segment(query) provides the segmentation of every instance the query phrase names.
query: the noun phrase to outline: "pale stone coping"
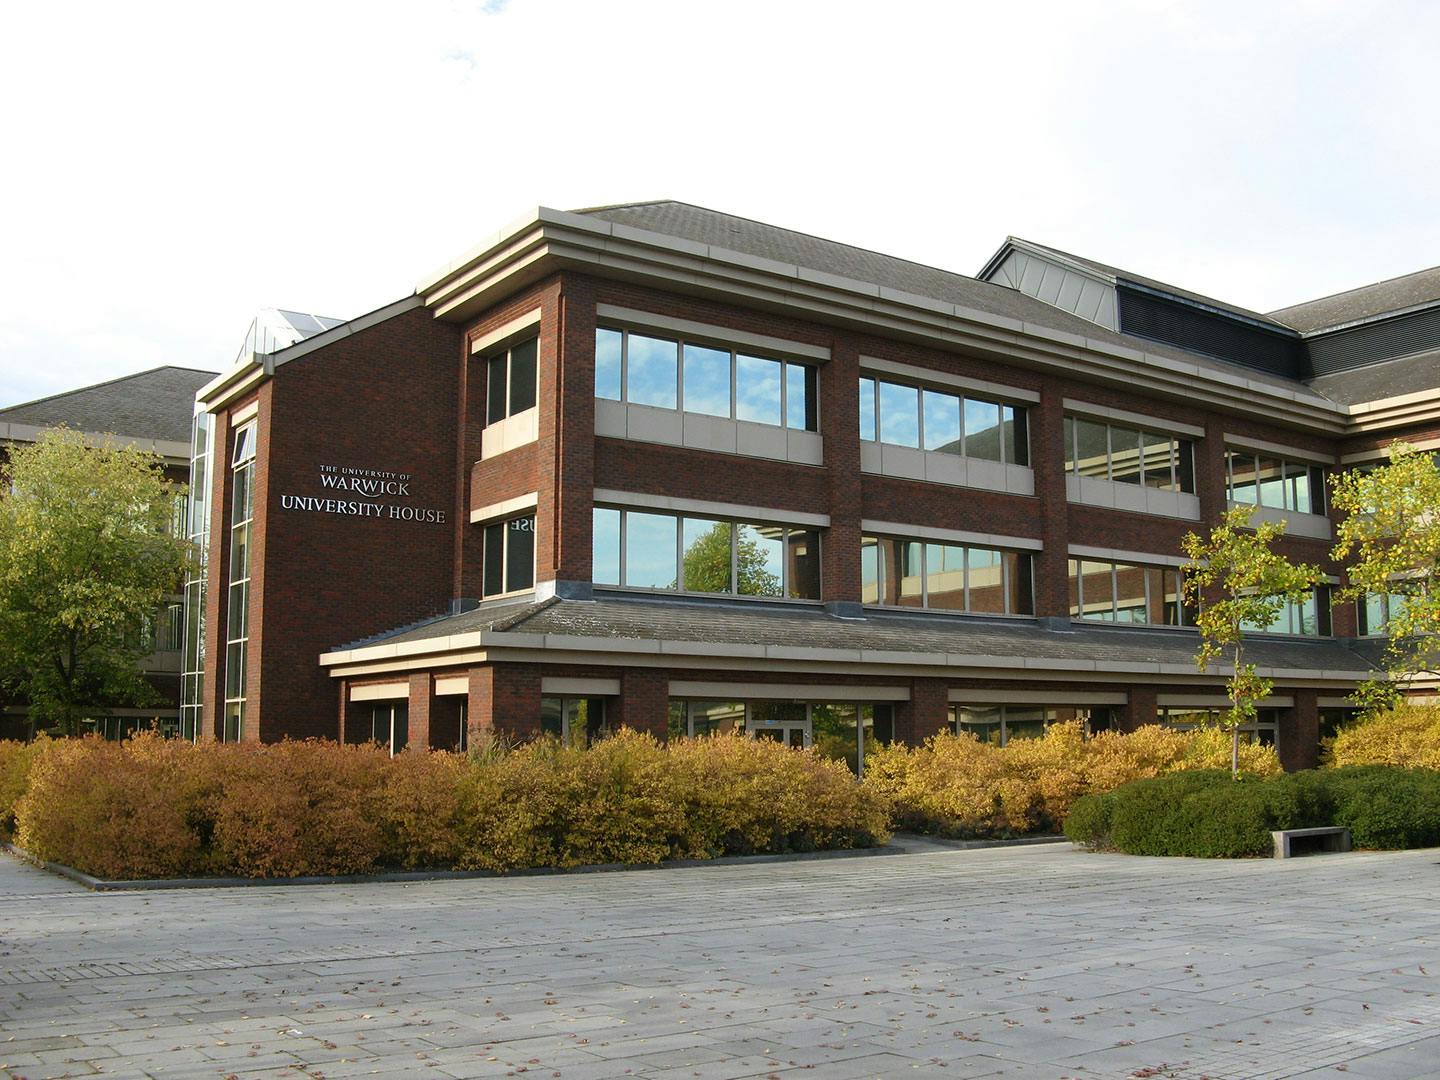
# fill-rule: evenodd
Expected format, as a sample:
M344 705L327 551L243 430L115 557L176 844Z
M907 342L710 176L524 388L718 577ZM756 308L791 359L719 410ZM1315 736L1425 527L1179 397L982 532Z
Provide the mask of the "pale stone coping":
M1073 503L1189 521L1201 521L1201 508L1198 496L1191 493L1170 491L1139 484L1133 484L1067 473L1065 477L1067 500Z
M478 523L508 516L522 510L535 508L538 504L538 492L529 492L512 498L470 510L469 519L471 523Z
M702 338L736 347L742 347L824 362L830 359L831 353L829 348L778 337L751 332L609 304L596 304L596 320L621 322L626 329L651 330L675 334L682 337Z
M541 684L541 694L560 695L615 696L621 694L621 679L589 678L542 677Z
M1329 465L1336 464L1334 455L1233 433L1225 432L1224 439L1227 448L1241 449L1280 455L1314 464Z
M1180 567L1186 565L1190 560L1183 556L1164 555L1129 551L1084 545L1070 544L1067 549L1069 554L1081 558L1102 560L1135 564Z
M79 432L86 445L98 448L109 441L118 446L130 446L155 453L162 457L179 462L186 462L190 460L191 449L189 443L183 442L133 437L111 433L89 432ZM35 425L22 423L0 422L0 442L31 443L37 441L44 432L54 430L58 425Z
M827 527L832 523L829 515L744 504L737 504L608 489L596 488L593 493L593 501L628 509L653 509L679 513L692 513L725 518L752 519L757 522Z
M1223 695L1185 694L1159 694L1157 698L1157 707L1180 708L1230 708L1231 700ZM1257 703L1257 707L1274 708L1294 707L1294 696L1282 695L1273 695Z
M864 534L881 534L903 539L933 540L993 548L1007 548L1030 551L1040 551L1043 546L1042 541L1029 538L883 521L871 519L861 519L861 529Z
M1205 432L1203 427L1132 411L1105 406L1067 397L1063 399L1064 411L1101 419L1119 421L1162 434L1172 432L1198 438L1204 437Z
M259 403L257 399L238 409L231 412L229 416L229 422L232 427L242 424L258 415Z
M1040 402L1040 394L1030 390L958 375L930 368L863 355L858 358L862 374L888 374L965 391L971 390L1004 400L1034 404Z
M540 325L543 312L538 307L533 310L510 320L493 330L474 340L471 344L470 351L472 355L484 352L502 343L507 343L512 338Z
M261 357L251 353L239 360L228 370L217 376L199 390L195 400L209 412L216 412L267 377L268 373Z
M351 701L364 701L385 700L409 696L409 684L405 681L364 685L351 687L349 697Z
M483 427L481 438L482 442L481 460L486 460L522 446L538 441L539 431L539 404Z
M1353 464L1388 460L1388 446L1342 455L1339 461L1343 464ZM1402 438L1396 441L1405 441L1415 449L1423 451L1440 449L1440 437L1410 440Z
M1227 509L1241 507L1252 509L1251 522L1279 522L1285 524L1290 535L1314 539L1329 539L1331 535L1331 522L1327 516L1247 503L1239 503L1227 500Z
M469 689L469 680L468 675L435 678L434 691L437 696L468 695Z
M953 688L948 691L948 700L953 703L984 705L989 704L1034 704L1059 706L1078 705L1126 705L1129 696L1124 692L1066 691L1061 690L1039 691L1022 690Z
M846 701L910 701L910 688L902 686L875 686L865 685L670 680L668 693L673 697L703 698L723 700L744 699L799 699L810 700L831 699Z

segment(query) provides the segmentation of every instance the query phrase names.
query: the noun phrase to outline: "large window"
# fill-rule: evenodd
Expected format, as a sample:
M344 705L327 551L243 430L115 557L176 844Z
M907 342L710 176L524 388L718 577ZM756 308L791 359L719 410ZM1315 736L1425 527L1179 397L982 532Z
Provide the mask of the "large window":
M1149 487L1160 490L1194 494L1193 442L1156 431L1074 416L1065 416L1066 472L1078 476Z
M256 442L256 429L253 423L236 429L233 442L230 562L228 582L225 675L225 702L222 731L223 741L238 741L242 739L247 689L248 615Z
M740 522L722 519L603 507L595 507L593 519L593 578L594 584L686 592L807 599L820 599L820 539L818 530L781 525Z
M1284 601L1277 618L1270 626L1263 628L1253 623L1246 623L1242 628L1249 632L1303 636L1328 636L1332 633L1331 624L1330 591L1327 586L1320 586L1299 603Z
M1285 460L1275 456L1243 450L1227 450L1227 494L1231 502L1289 510L1299 513L1324 515L1324 469L1320 466Z
M597 397L724 418L811 431L818 431L818 395L816 369L811 365L762 356L720 345L652 336L638 332L601 327L596 330L595 392Z
M894 382L867 375L859 379L861 440L960 455L976 459L1020 465L1029 464L1027 414L1023 407L998 401Z
M1410 599L1409 595L1402 593L1393 593L1383 594L1369 593L1357 601L1358 631L1359 636L1384 636L1391 621L1398 616Z
M209 484L210 478L212 417L208 412L199 411L193 421L187 531L195 556L188 569L184 585L184 633L181 663L181 689L180 736L194 742L198 736L202 718L205 650L204 635L204 618L209 540Z
M1204 727L1220 727L1222 708L1163 708L1159 710L1159 721L1165 726L1184 731L1195 730ZM1281 710L1276 708L1257 708L1255 721L1239 727L1241 742L1272 746L1276 745Z
M862 597L863 603L1000 615L1029 615L1034 613L1032 556L1025 552L900 538L863 536L861 551Z
M1014 739L1041 737L1051 724L1079 720L1088 735L1111 729L1114 723L1114 709L1108 706L1065 707L1021 705L964 704L950 706L950 728L956 734L972 734L981 742L1003 745Z
M487 401L486 424L493 424L534 407L537 402L537 372L538 338L531 338L486 358Z
M890 744L894 739L893 706L888 703L770 700L732 701L670 699L668 733L670 739L742 732L753 738L771 740L794 749L812 747L819 756L843 762L855 774L863 774L865 755L876 747Z
M585 747L609 735L604 697L574 697L546 696L541 699L540 727L542 735L550 736L567 745Z
M486 525L484 532L484 542L482 584L482 596L486 598L522 592L533 588L535 560L535 518L533 514Z
M1069 559L1069 608L1071 617L1090 621L1179 626L1194 626L1195 612L1186 605L1182 589L1182 574L1177 568L1134 564L1094 559Z

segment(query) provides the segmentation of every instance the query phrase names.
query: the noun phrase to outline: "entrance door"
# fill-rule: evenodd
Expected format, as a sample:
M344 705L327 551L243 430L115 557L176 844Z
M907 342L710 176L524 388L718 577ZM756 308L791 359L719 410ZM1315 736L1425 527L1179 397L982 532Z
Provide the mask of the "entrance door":
M746 731L751 737L770 739L780 742L787 747L799 748L811 746L812 741L812 728L808 706L803 703L771 702L751 702L746 721Z

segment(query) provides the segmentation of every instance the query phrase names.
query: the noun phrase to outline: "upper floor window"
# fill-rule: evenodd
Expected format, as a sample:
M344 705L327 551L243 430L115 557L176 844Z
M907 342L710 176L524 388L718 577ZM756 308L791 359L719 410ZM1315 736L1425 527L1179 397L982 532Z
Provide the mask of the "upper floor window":
M487 399L486 423L493 424L534 407L537 401L537 374L538 336L518 343L505 350L491 355L486 359Z
M1294 635L1299 636L1331 636L1331 623L1330 592L1327 586L1320 586L1306 595L1301 603L1284 602L1275 621L1263 628L1253 623L1243 623L1243 629L1249 632Z
M761 524L596 506L593 513L593 580L595 584L700 593L820 599L820 540L818 530L774 524Z
M818 394L816 369L811 365L745 353L727 347L601 327L596 330L595 393L599 398L808 431L818 431Z
M487 525L484 532L482 583L482 597L492 597L525 591L534 587L535 545L535 516L531 514Z
M1262 506L1320 515L1324 515L1324 468L1245 450L1227 450L1227 495L1231 502Z
M973 546L884 537L862 537L861 554L862 599L863 603L990 614L1034 614L1032 555L1028 553Z
M859 377L860 439L1017 465L1029 465L1026 409L1008 403L898 383L866 375Z
M1066 472L1077 476L1150 487L1161 490L1194 494L1193 442L1151 430L1075 416L1065 416Z
M1071 617L1089 621L1176 626L1193 626L1195 612L1184 602L1181 571L1174 567L1151 566L1096 559L1069 559L1069 608Z
M1386 634L1390 622L1399 615L1411 597L1404 593L1391 593L1385 594L1367 593L1357 604L1358 635L1363 636L1380 636Z

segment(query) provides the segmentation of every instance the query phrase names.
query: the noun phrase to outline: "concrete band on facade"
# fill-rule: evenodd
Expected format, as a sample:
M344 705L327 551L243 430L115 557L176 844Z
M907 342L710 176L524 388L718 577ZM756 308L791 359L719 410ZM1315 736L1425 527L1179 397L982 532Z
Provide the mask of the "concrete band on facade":
M195 680L197 737L260 740L314 736L449 748L493 732L528 738L556 723L632 727L666 737L734 706L726 722L810 734L819 707L910 743L957 724L1044 722L1072 715L1122 730L1216 705L1227 670L1196 671L1196 632L1179 626L1097 625L1072 584L1110 581L1117 618L1123 589L1143 588L1145 618L1165 605L1184 533L1219 518L1235 490L1236 453L1318 468L1369 456L1393 437L1440 438L1440 397L1432 390L1344 404L1294 380L1083 322L1014 288L894 263L890 279L864 281L861 255L831 271L757 253L784 230L760 235L749 252L688 237L684 204L665 204L640 228L630 207L574 214L544 210L489 240L403 301L273 352L247 355L198 394L209 447L203 669ZM1315 762L1323 715L1375 669L1378 640L1359 638L1353 605L1335 605L1327 636L1258 635L1251 653L1277 685L1265 729L1290 768ZM1127 433L1168 439L1172 490L1076 474L1075 422L1110 434L1109 467L1119 475ZM744 588L742 544L753 540L785 596L744 596L691 589L683 520L730 541L728 589ZM901 401L911 391L936 444L911 447L861 435L864 378ZM1289 508L1287 517L1318 519L1283 540L1285 553L1326 566L1333 518ZM973 402L976 445L943 442L924 408L964 411ZM779 422L754 417L749 392L774 380ZM877 569L903 552L936 551L923 574ZM674 521L673 578L625 559L661 557ZM703 412L682 407L729 374L729 404L712 393ZM646 383L673 345L674 383ZM625 387L608 397L611 346ZM609 580L611 528L624 581ZM244 538L247 577L236 578L236 537ZM236 461L237 439L253 439L253 461Z

